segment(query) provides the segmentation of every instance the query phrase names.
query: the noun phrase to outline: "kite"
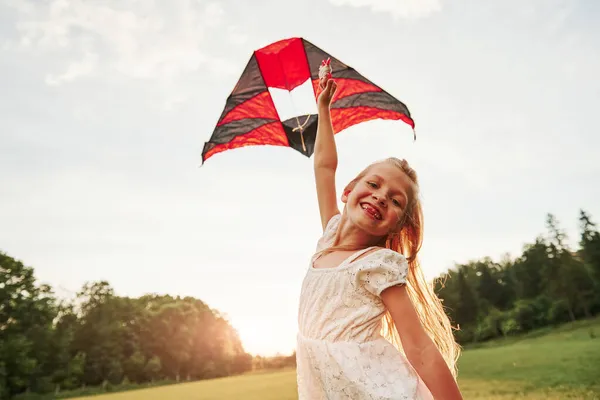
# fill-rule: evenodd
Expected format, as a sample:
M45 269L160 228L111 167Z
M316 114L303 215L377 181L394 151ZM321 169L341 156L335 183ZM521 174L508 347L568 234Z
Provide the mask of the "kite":
M202 155L202 163L217 153L242 147L263 145L291 147L307 157L313 154L317 128L318 114L301 115L281 121L269 88L283 89L290 92L310 79L315 98L315 104L320 91L319 86L320 74L326 74L336 80L337 90L330 105L333 128L336 133L356 124L376 119L393 120L400 120L411 126L414 134L414 122L406 105L367 79L352 68L306 40L298 37L280 40L254 51L238 81L226 101L225 106L209 141L204 144Z

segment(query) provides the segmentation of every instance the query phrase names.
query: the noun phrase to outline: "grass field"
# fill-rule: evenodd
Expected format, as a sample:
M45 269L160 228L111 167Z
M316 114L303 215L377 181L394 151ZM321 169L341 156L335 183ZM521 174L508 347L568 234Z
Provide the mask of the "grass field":
M572 324L550 331L538 331L524 337L486 343L478 348L471 348L464 351L459 363L459 383L465 399L507 400L512 399L552 400L565 399L600 399L600 319ZM233 399L262 400L296 400L296 382L294 369L271 373L257 373L240 376L133 391L115 394L78 398L93 400L157 400L161 399L202 400Z

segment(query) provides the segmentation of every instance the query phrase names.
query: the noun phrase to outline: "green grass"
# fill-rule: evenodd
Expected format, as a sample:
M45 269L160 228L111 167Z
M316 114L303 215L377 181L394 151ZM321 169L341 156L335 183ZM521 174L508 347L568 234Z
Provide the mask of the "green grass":
M490 342L464 351L459 362L459 383L465 399L484 400L535 399L600 399L600 318L588 321L582 321L550 330L546 329L519 337ZM271 373L255 374L131 391L122 393L81 398L91 400L154 400L162 399L201 400L231 399L264 400L286 400L296 399L296 378L294 369Z
M463 390L472 394L466 398L482 399L537 398L561 398L600 399L600 317L592 320L568 324L550 331L545 329L543 335L536 331L521 337L494 341L475 348L466 349L459 360L459 381Z
M77 399L98 400L166 400L174 399L181 400L216 400L227 399L266 400L288 400L297 399L295 370L285 370L276 372L260 374L252 374L188 383L184 383L156 388L144 389L113 394L83 397Z

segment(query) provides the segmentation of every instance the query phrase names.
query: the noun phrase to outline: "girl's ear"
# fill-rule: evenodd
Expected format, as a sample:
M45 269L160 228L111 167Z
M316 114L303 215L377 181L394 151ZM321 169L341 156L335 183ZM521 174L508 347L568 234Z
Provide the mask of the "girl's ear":
M341 201L344 203L346 203L348 199L348 196L351 191L350 189L344 189L344 190L341 197Z

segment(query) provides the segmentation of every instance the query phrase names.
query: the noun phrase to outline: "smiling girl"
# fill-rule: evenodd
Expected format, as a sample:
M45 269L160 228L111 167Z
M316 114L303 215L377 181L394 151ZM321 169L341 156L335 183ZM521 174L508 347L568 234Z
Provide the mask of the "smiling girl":
M422 214L416 173L405 160L390 158L370 165L344 188L341 199L344 204L342 212L338 210L335 183L337 154L329 107L337 86L329 76L323 76L320 83L322 91L318 99L319 122L314 155L314 172L323 233L302 284L298 319L299 327L297 346L297 375L299 399L462 399L455 377L459 348L454 339L450 322L432 288L425 280L417 259L422 241Z

